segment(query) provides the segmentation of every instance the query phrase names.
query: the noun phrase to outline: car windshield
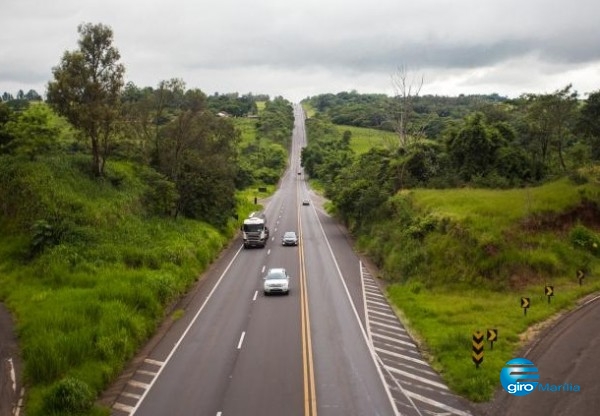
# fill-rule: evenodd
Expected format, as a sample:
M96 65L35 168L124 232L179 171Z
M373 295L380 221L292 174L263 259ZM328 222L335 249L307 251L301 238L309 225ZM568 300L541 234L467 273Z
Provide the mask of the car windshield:
M244 224L243 226L243 230L246 232L257 232L262 231L263 227L263 225L261 224Z
M286 232L284 235L285 238L295 238L296 236L297 235L293 232Z
M267 280L282 279L286 279L286 276L284 272L278 271L272 271L274 272L269 272L265 278Z

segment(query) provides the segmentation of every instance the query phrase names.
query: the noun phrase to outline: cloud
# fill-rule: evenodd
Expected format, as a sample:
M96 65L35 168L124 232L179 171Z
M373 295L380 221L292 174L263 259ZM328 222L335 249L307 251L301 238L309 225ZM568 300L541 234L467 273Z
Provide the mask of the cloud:
M508 94L526 87L531 92L548 88L548 84L559 83L555 89L572 82L586 89L598 82L596 69L600 60L600 26L596 21L600 11L600 3L588 0L541 0L489 2L478 0L422 0L410 3L396 0L307 0L292 3L279 0L256 0L252 2L191 0L104 0L40 2L36 0L0 0L3 4L0 19L0 55L4 61L0 70L0 91L46 85L62 54L77 47L77 26L82 22L104 23L112 28L127 71L127 79L143 86L154 86L162 79L182 77L189 87L196 87L208 92L250 91L297 97L338 88L369 92L390 92L389 76L401 65L429 75L431 92L457 91L476 92L476 88L498 88L495 92Z

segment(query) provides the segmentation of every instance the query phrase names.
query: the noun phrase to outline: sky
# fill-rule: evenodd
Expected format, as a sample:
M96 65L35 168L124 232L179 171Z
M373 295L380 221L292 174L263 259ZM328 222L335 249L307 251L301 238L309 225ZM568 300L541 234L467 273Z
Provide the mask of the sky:
M161 80L181 78L188 88L198 88L209 95L235 92L282 96L294 102L320 94L355 90L360 93L397 94L401 74L414 93L420 85L419 95L497 94L511 98L527 93L551 93L571 84L580 95L600 90L600 1L594 0L272 0L0 0L0 93L35 90L43 95L52 76L52 68L58 65L65 51L77 50L77 26L83 23L101 23L110 27L114 34L113 44L119 51L126 70L125 78L140 87L156 87Z

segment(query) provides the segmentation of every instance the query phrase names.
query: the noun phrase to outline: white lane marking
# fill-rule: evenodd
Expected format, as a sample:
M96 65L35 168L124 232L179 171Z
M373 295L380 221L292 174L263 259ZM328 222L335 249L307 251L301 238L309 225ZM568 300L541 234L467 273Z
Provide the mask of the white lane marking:
M134 407L117 402L112 405L113 409L125 412L130 413L134 410Z
M427 362L423 360L402 354L399 354L390 350L385 349L381 348L375 347L375 350L384 354L389 355L396 357L400 359L406 360L426 366L430 368ZM431 371L432 374L436 374L435 372Z
M453 415L464 416L472 416L471 413L459 410L447 405L425 397L415 393L409 391L405 391L406 394L417 400L439 408L449 412Z
M13 392L16 394L16 375L14 366L12 358L10 358L6 361L8 361L10 368L10 377L11 379Z
M147 358L143 360L145 361L144 362L155 365L160 366L161 366L165 363L164 362L152 359Z
M393 343L397 343L403 345L416 348L416 346L413 342L409 342L397 339L398 338L386 336L378 333L374 333L373 336L374 337Z
M147 391L151 385L152 384L144 383L134 380L130 380L126 383L128 384L134 387L135 387L143 389Z
M388 313L377 311L372 309L368 311L370 312L368 313L378 315L380 316L390 318L395 318L397 317L390 312Z
M424 384L429 384L429 385L437 387L442 390L449 390L448 387L441 383L421 377L411 373L386 365L386 370L399 374L403 376L411 379L416 380Z
M261 270L261 273L264 273L266 268L266 264L265 266L264 264Z
M367 306L367 297L368 295L365 288L365 283L366 279L371 279L370 273L367 272L367 276L365 276L362 260L359 260L359 267L361 283L363 293L364 313L368 332L368 339L363 328L363 334L366 338L367 342L381 379L390 398L394 406L395 415L398 416L401 414L397 407L396 402L391 396L390 390L392 387L388 385L383 374L384 369L392 379L397 389L401 392L403 396L407 398L410 404L419 416L422 416L420 409L416 406L411 397L407 396L403 387L395 377L391 376L387 367L380 356L376 352L372 337L372 333L369 324L370 320L369 316L370 312ZM355 310L360 325L360 319L355 308Z
M141 398L137 403L130 415L135 415L135 413L143 402L146 396L158 378L183 341L185 337L195 323L197 319L208 303L214 293L217 289L239 254L243 248L242 244L221 275L206 298L181 336L165 360L163 365L158 372L156 377L151 382L148 389L145 390Z
M255 301L256 301L256 300L258 296L258 291L255 291L254 295L252 300Z
M136 399L137 399L141 398L141 394L135 394L127 392L122 392L121 395L125 397Z
M23 388L21 388L20 395L17 405L17 406L14 412L14 416L19 416L21 410L23 406L24 397L25 393L25 389Z
M267 254L268 255L270 255L271 251L271 249L268 249Z
M239 341L237 347L238 350L241 349L245 336L245 331L242 332L242 333Z
M144 370L137 370L136 373L143 375L155 376L158 373L156 372Z
M335 266L339 280L344 288L348 300L364 340L380 378L382 384L388 397L389 402L393 409L395 416L401 416L396 406L389 387L381 368L378 364L379 361L376 353L361 320L345 280L334 253L315 208L312 204L313 213L314 212L320 229L331 257ZM359 266L361 270L361 279L362 277L362 262L359 262ZM415 410L420 414L419 410L415 406Z

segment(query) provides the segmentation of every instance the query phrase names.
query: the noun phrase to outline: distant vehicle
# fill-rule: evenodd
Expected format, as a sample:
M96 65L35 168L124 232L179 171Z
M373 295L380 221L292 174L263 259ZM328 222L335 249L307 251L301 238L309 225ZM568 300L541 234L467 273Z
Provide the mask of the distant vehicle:
M297 234L293 231L288 231L286 232L285 232L282 238L282 245L287 246L289 245L296 246L298 245L298 238Z
M255 247L265 247L266 244L269 238L269 230L266 224L266 216L262 213L252 212L248 218L244 220L241 228L244 248Z
M269 294L279 293L287 295L289 294L289 281L290 277L287 273L286 269L282 268L270 268L264 278L263 290L265 295L271 295Z
M310 205L310 203L309 199L303 199L302 204L304 206Z

